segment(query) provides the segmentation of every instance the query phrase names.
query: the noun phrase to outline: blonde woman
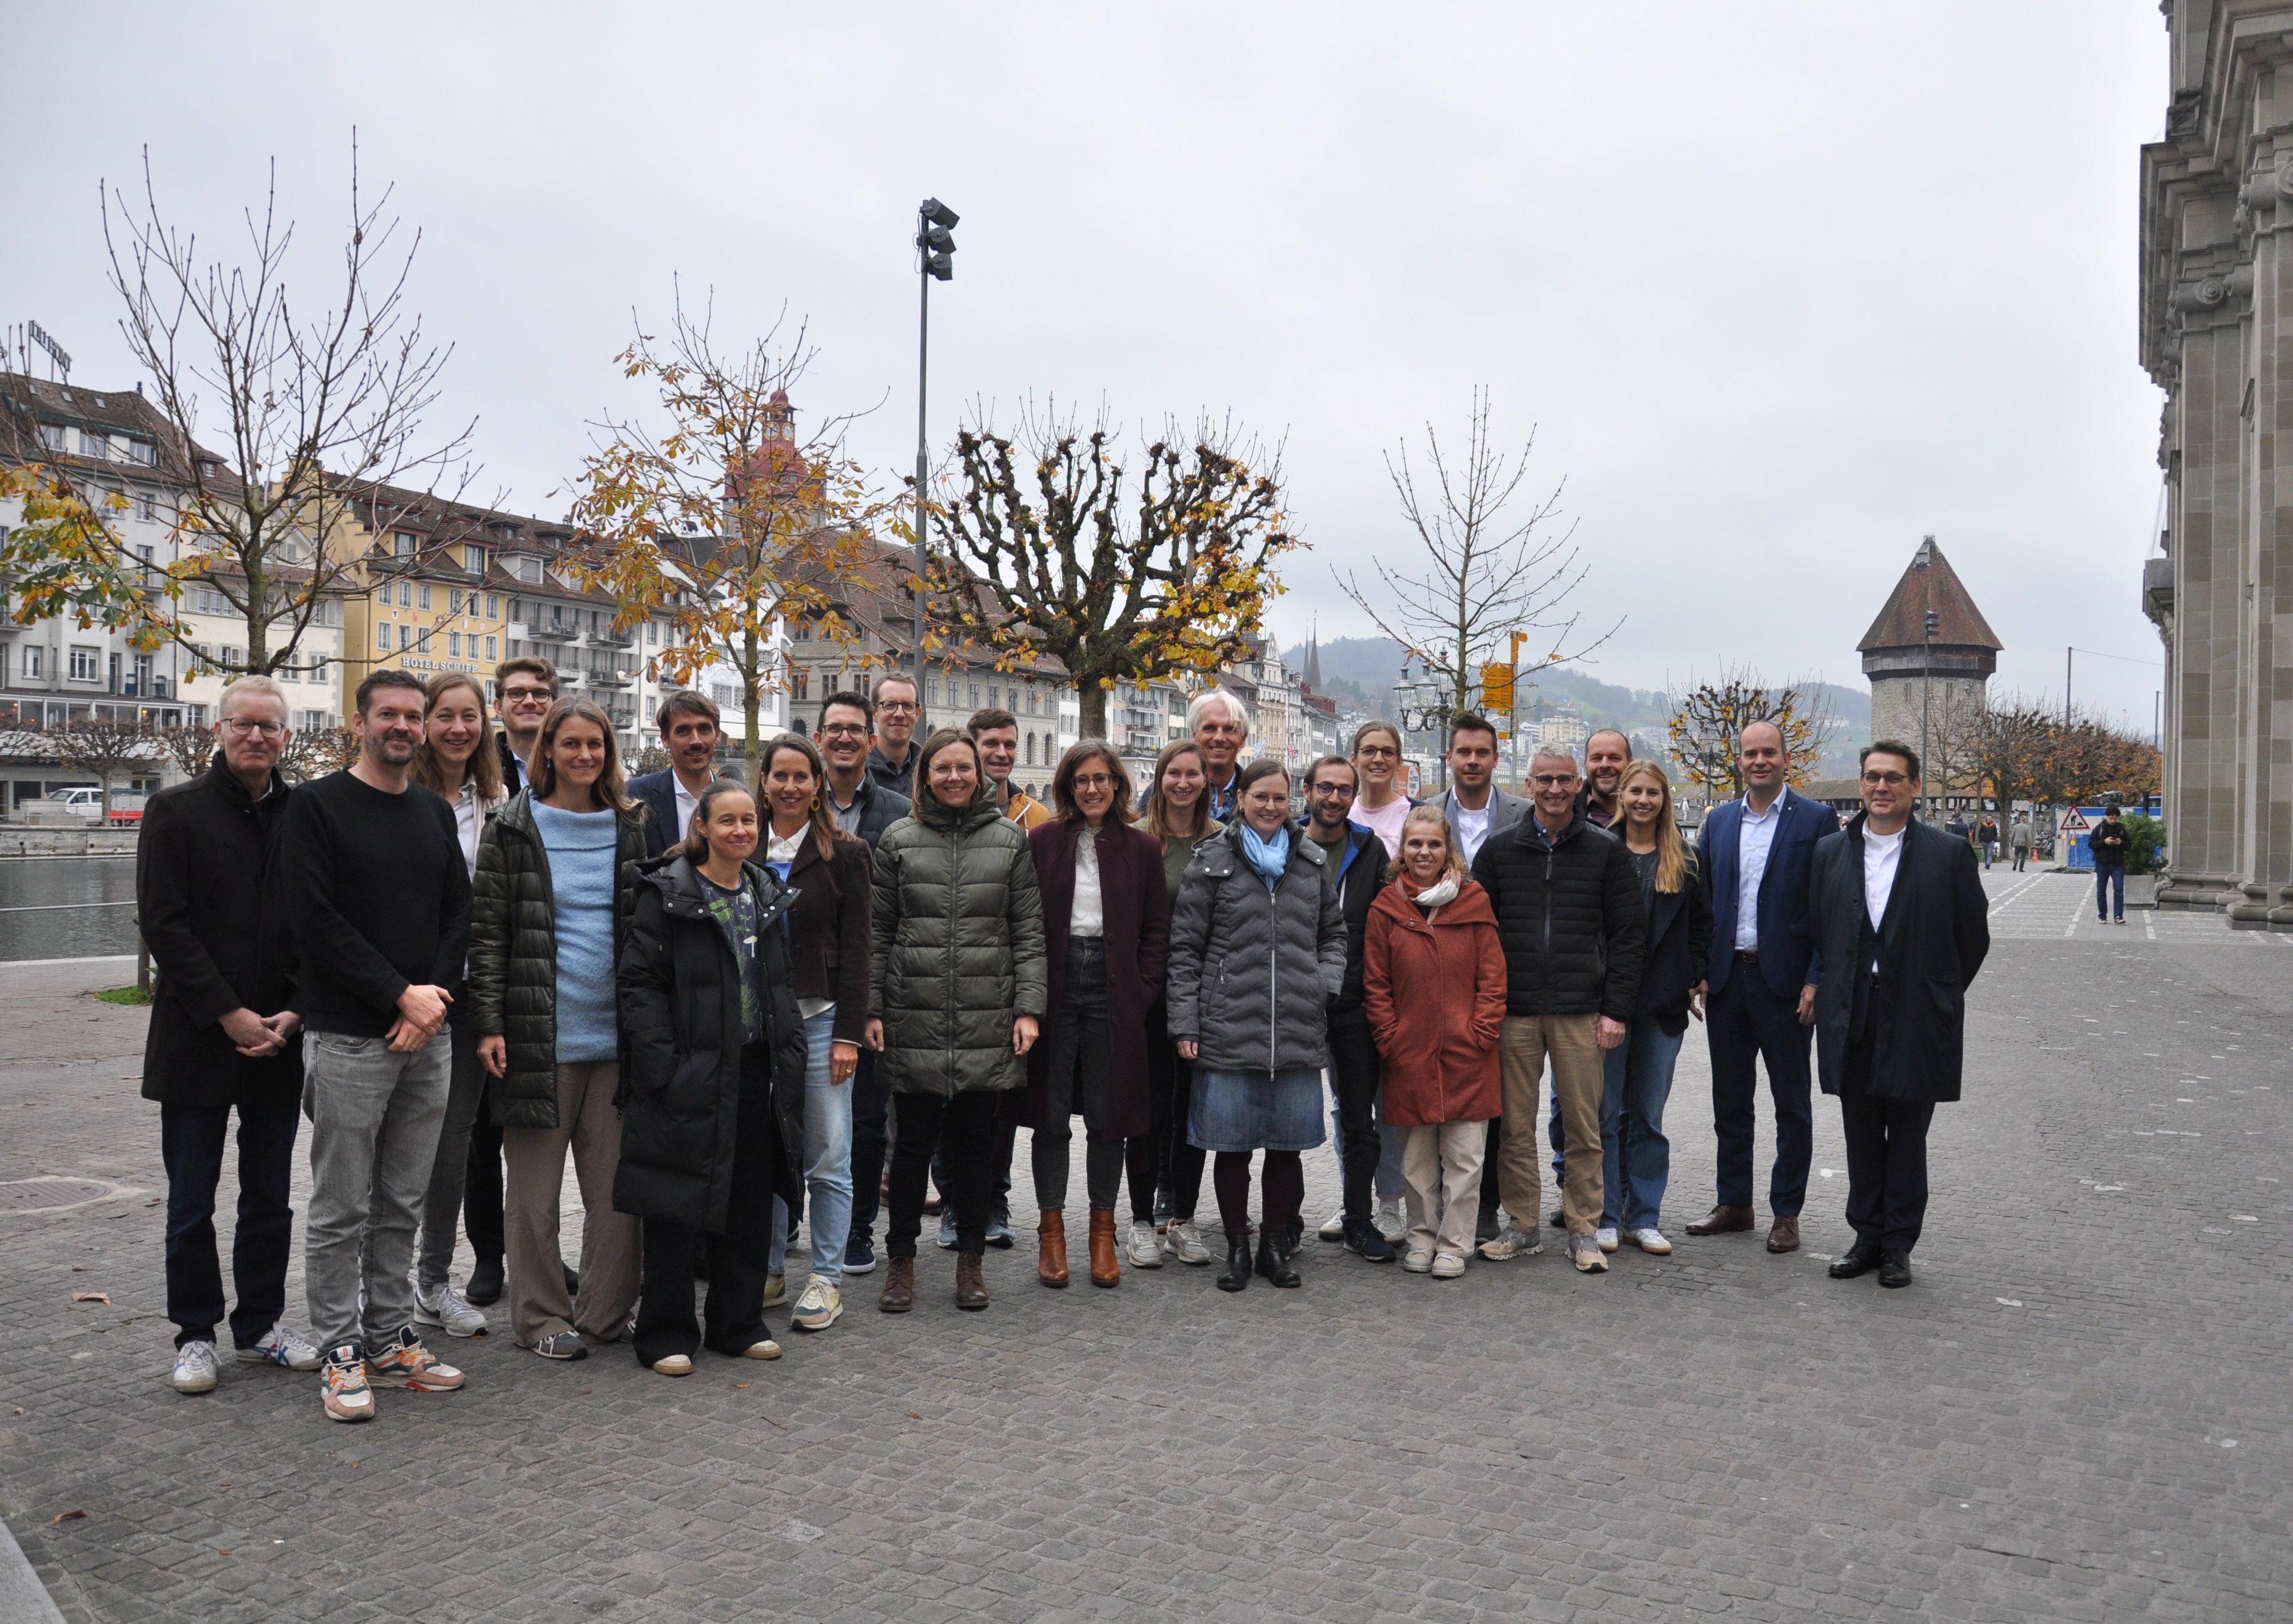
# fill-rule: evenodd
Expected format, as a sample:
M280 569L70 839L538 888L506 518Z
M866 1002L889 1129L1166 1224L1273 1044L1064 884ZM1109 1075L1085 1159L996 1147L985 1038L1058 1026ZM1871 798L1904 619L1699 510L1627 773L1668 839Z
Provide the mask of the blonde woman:
M1713 925L1710 904L1697 876L1695 854L1681 839L1673 815L1671 784L1657 763L1642 759L1627 767L1619 788L1622 814L1618 828L1639 879L1647 917L1647 947L1637 1003L1623 1042L1605 1052L1601 1113L1604 1208L1595 1236L1602 1251L1614 1252L1623 1239L1652 1255L1669 1255L1673 1248L1658 1226L1659 1211L1668 1177L1669 1149L1662 1121L1689 1017L1701 1020Z

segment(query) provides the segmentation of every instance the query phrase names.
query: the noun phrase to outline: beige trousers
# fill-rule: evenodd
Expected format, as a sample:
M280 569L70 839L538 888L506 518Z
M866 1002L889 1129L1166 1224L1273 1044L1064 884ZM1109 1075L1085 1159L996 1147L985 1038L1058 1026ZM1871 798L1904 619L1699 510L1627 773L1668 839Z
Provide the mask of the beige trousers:
M618 1079L615 1061L558 1066L558 1127L506 1129L505 1251L512 1334L518 1346L531 1348L545 1336L575 1329L588 1344L622 1339L636 1299L640 1276L638 1220L613 1210L612 1194L620 1144L620 1115L612 1106ZM559 1217L564 1165L570 1147L585 1212L578 1297L568 1299L559 1244Z
M1603 1166L1600 1117L1604 1080L1603 1054L1597 1043L1597 1014L1504 1019L1501 1040L1501 1074L1505 1128L1499 1156L1500 1197L1513 1225L1533 1235L1542 1222L1542 1169L1545 1139L1541 1086L1549 1056L1562 1121L1564 1152L1562 1205L1568 1231L1588 1235L1597 1228L1603 1204Z
M1486 1122L1468 1122L1402 1128L1402 1173L1409 1225L1407 1249L1430 1251L1462 1258L1473 1250L1487 1135Z

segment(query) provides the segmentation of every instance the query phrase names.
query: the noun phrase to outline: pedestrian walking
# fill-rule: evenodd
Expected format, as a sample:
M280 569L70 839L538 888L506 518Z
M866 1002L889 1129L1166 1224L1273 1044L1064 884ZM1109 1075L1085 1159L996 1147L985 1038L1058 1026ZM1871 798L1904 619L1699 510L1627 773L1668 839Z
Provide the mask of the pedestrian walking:
M2032 851L2033 832L2028 814L2016 813L2008 832L2008 847L2011 858L2012 872L2023 873Z
M482 1309L450 1283L450 1271L467 1188L472 1133L487 1092L488 1074L477 1056L478 1036L471 1002L462 996L449 1010L452 1061L448 1098L423 1207L415 1273L415 1323L461 1339L485 1334L489 1323ZM477 851L484 829L508 799L491 741L490 719L480 680L466 672L443 672L431 678L425 687L425 738L409 772L413 782L440 795L451 807L464 865L474 881ZM498 1301L502 1287L503 1254L498 1249L474 1259L471 1287ZM499 1208L481 1229L499 1241Z
M1133 1268L1158 1268L1163 1259L1153 1214L1157 1175L1147 1071L1147 1010L1162 993L1168 942L1169 906L1160 843L1131 824L1134 790L1117 753L1103 740L1085 740L1067 750L1056 770L1050 791L1058 818L1028 835L1041 893L1048 976L1046 1036L1028 1055L1028 1086L1006 1100L1006 1121L1033 1129L1031 1153L1039 1216L1039 1281L1049 1287L1068 1284L1065 1219L1074 1116L1085 1119L1089 1275L1095 1287L1120 1286L1116 1202L1128 1165L1130 1221L1122 1250Z
M723 739L720 709L709 697L694 689L683 688L668 693L657 710L655 721L661 746L670 758L668 767L629 779L628 794L644 811L647 857L657 857L685 838L699 797L716 778L715 757Z
M1974 837L1981 853L1983 867L1986 872L1991 869L1997 857L2001 833L1998 824L1994 816L1986 812L1977 825Z
M615 970L634 908L635 865L645 859L644 815L626 794L612 719L595 702L571 698L553 704L541 725L528 784L494 817L480 843L470 946L470 987L482 1063L492 1079L491 1112L504 1132L508 1305L515 1343L548 1360L571 1360L624 1336L639 1283L636 1222L612 1206L622 1123L614 1101L621 1070ZM577 1290L568 1293L559 1245L559 1208L569 1149L585 1212Z
M1846 1215L1856 1240L1828 1269L1833 1279L1851 1279L1876 1269L1882 1287L1900 1287L1911 1283L1910 1255L1921 1236L1928 1196L1926 1139L1935 1105L1961 1099L1965 996L1989 951L1988 905L1970 847L1910 818L1922 790L1919 757L1908 744L1881 740L1860 752L1862 813L1822 842L1816 856L1810 919L1820 962L1819 981L1806 989L1814 1017L1822 1088L1839 1098L1849 1176Z
M1204 1152L1187 1137L1194 1076L1193 1063L1180 1055L1168 1028L1167 980L1157 987L1147 1014L1147 1076L1151 1132L1155 1141L1158 1219L1165 1254L1190 1266L1206 1266L1212 1259L1195 1222L1205 1160ZM1167 897L1174 905L1187 868L1201 844L1226 826L1207 814L1208 779L1201 746L1190 738L1167 744L1158 755L1141 827L1160 842Z
M1398 1255L1393 1243L1406 1232L1397 1210L1390 1235L1373 1206L1373 1180L1383 1157L1382 1125L1377 1110L1382 1065L1364 996L1364 950L1370 912L1388 865L1376 832L1349 821L1359 773L1351 760L1333 754L1316 761L1307 769L1306 815L1297 824L1297 834L1320 848L1347 927L1347 967L1341 990L1327 1009L1332 1122L1341 1174L1341 1204L1318 1230L1322 1239L1337 1241L1371 1263L1391 1263Z
M782 1351L766 1328L764 1297L771 1261L776 1194L798 1188L794 1148L801 1143L809 1053L790 964L790 933L781 924L792 894L767 867L753 860L761 840L758 805L744 784L720 778L700 795L683 842L638 868L631 920L616 977L628 1061L618 1099L624 1116L612 1198L616 1211L642 1226L644 1266L631 1342L637 1360L664 1376L689 1376L703 1346L733 1358L773 1360ZM706 1256L706 1311L695 1315L693 1254L697 1244Z
M172 1384L182 1393L209 1393L218 1384L217 1331L227 1314L213 1214L233 1112L238 1112L237 1207L231 1281L237 1302L227 1313L238 1361L311 1371L321 1362L318 1349L283 1320L293 1218L289 1190L304 1073L299 1017L290 1006L296 962L280 845L291 792L274 765L290 739L286 694L271 676L239 677L223 692L212 731L217 747L205 773L150 797L137 840L136 922L156 969L141 1093L159 1105L162 1163L167 1177L165 1260L167 1316L175 1328Z
M324 1352L320 1397L328 1418L355 1424L374 1417L374 1384L433 1392L460 1389L466 1377L424 1348L413 1322L413 1247L450 1086L451 1043L445 1020L468 954L471 884L450 806L408 776L424 735L425 686L409 672L381 667L358 685L352 726L360 753L351 767L297 789L289 799L281 843L297 957L295 1009L303 1020L305 1112L312 1122L304 1270L316 1345Z
M1473 1246L1489 1123L1503 1108L1499 1047L1509 999L1507 969L1496 918L1484 889L1471 878L1443 812L1430 805L1411 810L1402 832L1402 855L1374 901L1367 924L1364 987L1369 1021L1385 1063L1381 1113L1402 1133L1409 1221L1404 1269L1443 1279L1460 1277Z
M1227 1241L1227 1260L1217 1283L1223 1291L1243 1291L1252 1270L1247 1205L1252 1154L1264 1151L1257 1272L1276 1287L1301 1284L1292 1259L1304 1195L1300 1152L1323 1143L1320 1073L1328 1061L1326 1004L1342 987L1346 954L1344 920L1318 845L1296 835L1288 820L1291 785L1286 767L1263 758L1240 769L1236 794L1242 822L1203 843L1187 868L1173 913L1168 993L1170 1031L1195 1072L1188 1137L1216 1157L1212 1177Z
M854 1092L866 1021L870 952L871 850L865 841L839 828L821 751L799 735L789 733L770 742L759 767L766 808L764 865L794 894L782 916L797 1010L806 1043L799 1163L810 1220L810 1276L791 1312L795 1328L814 1332L827 1330L844 1311L840 1294L854 1197L852 1160ZM788 1202L774 1198L765 1306L785 1299L784 1263L790 1226ZM856 777L859 751L847 750Z
M2131 846L2130 833L2117 805L2105 806L2103 817L2088 834L2087 846L2095 873L2095 897L2098 917L2103 922L2124 925L2124 881L2127 858Z
M1561 1197L1571 1261L1584 1273L1607 1269L1595 1236L1604 1201L1600 1133L1603 1052L1620 1044L1636 1003L1647 934L1636 873L1621 841L1589 824L1579 800L1583 780L1573 753L1542 746L1530 762L1535 814L1484 846L1471 872L1488 895L1499 926L1508 972L1507 1011L1500 1043L1503 1115L1527 1131L1506 1133L1498 1166L1507 1224L1479 1249L1486 1259L1501 1261L1542 1250L1535 1226L1542 1198L1537 1124L1547 1059L1563 1116L1566 1177Z
M878 1306L887 1312L907 1312L913 1304L915 1253L928 1165L943 1145L957 1229L956 1303L972 1311L989 1306L982 1264L993 1196L999 1095L1025 1083L1024 1058L1036 1041L1047 1001L1043 923L1035 866L1019 827L1005 819L976 745L968 735L943 729L922 746L916 771L920 797L912 816L887 831L876 848L873 873L869 1046L881 1054L879 1075L895 1099L887 1276Z
M1686 1228L1691 1237L1753 1230L1753 1162L1758 1068L1764 1064L1775 1117L1767 1250L1779 1254L1796 1250L1812 1152L1808 1015L1800 995L1811 955L1807 918L1809 875L1816 843L1840 827L1831 809L1787 788L1791 760L1778 725L1755 720L1738 734L1737 760L1746 795L1712 808L1698 834L1698 865L1711 899L1714 936L1708 970L1708 1038L1717 1151L1715 1206Z
M1668 1181L1669 1148L1663 1120L1689 1018L1701 1020L1713 930L1710 899L1673 816L1672 787L1658 764L1643 759L1626 767L1619 784L1623 816L1617 828L1638 881L1648 943L1635 1004L1622 1042L1605 1052L1600 1118L1603 1162L1603 1210L1595 1238L1605 1253L1626 1241L1649 1255L1669 1255L1673 1248L1660 1229L1660 1209Z

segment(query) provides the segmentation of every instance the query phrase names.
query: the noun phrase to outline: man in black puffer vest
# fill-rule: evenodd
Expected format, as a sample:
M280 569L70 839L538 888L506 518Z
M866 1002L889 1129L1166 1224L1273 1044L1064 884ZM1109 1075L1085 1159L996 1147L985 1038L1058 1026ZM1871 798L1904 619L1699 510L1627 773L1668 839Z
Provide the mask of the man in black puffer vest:
M1509 1222L1481 1254L1494 1262L1535 1251L1542 1189L1535 1132L1545 1060L1551 1057L1565 1136L1564 1207L1572 1261L1582 1272L1602 1272L1606 1266L1595 1238L1603 1197L1600 1114L1604 1051L1621 1042L1636 1003L1646 937L1637 873L1621 841L1589 823L1576 800L1583 781L1572 753L1540 748L1531 764L1535 813L1484 843L1471 868L1495 908L1508 967L1508 1009L1501 1045L1504 1118L1518 1130L1503 1134L1499 1167L1501 1194Z

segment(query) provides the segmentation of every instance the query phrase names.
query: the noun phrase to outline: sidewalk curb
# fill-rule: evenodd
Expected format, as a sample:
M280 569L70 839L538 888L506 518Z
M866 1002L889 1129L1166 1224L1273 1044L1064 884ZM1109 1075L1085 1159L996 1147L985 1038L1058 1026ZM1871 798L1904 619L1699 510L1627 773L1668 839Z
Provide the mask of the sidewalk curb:
M64 1624L63 1616L4 1520L0 1520L0 1624Z

